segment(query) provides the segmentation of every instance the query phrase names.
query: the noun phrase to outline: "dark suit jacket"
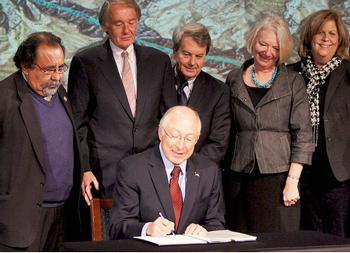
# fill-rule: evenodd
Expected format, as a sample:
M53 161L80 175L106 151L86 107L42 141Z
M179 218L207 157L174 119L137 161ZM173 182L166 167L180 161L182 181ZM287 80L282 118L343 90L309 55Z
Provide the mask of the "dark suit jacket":
M42 207L43 187L45 183L44 162L44 154L40 126L36 114L32 99L31 91L24 79L20 71L11 75L0 83L0 197L0 243L12 247L28 247L33 241L39 230L39 223ZM65 92L64 88L60 86L58 93L64 107L70 119L73 119L72 111ZM75 182L80 182L79 156L76 151L75 160L76 169L74 175ZM78 137L75 134L75 150L77 150ZM73 120L73 129L75 129ZM75 215L71 212L71 216Z
M323 119L325 134L326 140L325 138L326 149L331 168L336 179L341 182L350 179L350 102L350 62L347 60L343 60L341 64L338 68L331 72L326 93L325 99ZM288 66L296 71L301 72L301 63L299 62Z
M228 86L222 82L203 71L202 70L196 79L187 105L198 112L202 123L202 128L200 138L195 148L195 152L199 152L201 154L206 156L215 162L218 163L223 160L227 149L230 133L231 120L230 115L230 91Z
M167 177L158 146L139 154L123 159L120 163L113 199L114 203L111 213L110 222L111 226L110 231L110 239L125 238L130 238L137 235L141 235L142 228L146 222L152 222L159 217L159 211L171 221L175 221ZM221 202L222 196L220 191L221 185L219 170L215 164L205 157L198 154L193 154L187 164L187 178L185 199L177 233L183 233L188 225L192 223L200 224L208 230L223 229L224 220Z
M162 109L166 109L176 104L176 93L174 85L174 78L169 57L156 49L134 45L137 65L137 98L135 119L132 115L120 76L108 40L103 44L80 52L72 59L69 77L68 94L72 104L76 119L83 155L83 167L85 171L91 170L103 185L107 197L111 196L115 180L116 166L119 160L132 154L138 153L154 145L157 138L157 129Z

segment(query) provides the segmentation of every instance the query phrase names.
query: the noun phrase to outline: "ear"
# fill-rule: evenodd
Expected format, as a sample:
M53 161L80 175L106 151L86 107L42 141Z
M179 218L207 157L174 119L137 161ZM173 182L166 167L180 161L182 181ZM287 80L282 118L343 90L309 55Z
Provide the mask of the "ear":
M107 32L108 28L106 24L102 25L101 26L102 30L107 34L108 34L108 30Z
M29 68L25 67L22 63L21 65L21 71L26 75L30 74L29 73L29 70L28 72Z
M178 51L174 48L173 47L173 52L171 56L174 60L176 60Z
M164 135L164 133L163 129L159 126L158 127L158 136L159 140L161 140L163 135Z

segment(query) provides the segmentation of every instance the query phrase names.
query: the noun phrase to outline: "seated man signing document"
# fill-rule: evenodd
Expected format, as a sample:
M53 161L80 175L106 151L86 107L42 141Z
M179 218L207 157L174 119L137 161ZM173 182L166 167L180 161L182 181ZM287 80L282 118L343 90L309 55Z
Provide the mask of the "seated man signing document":
M121 161L118 167L113 199L114 203L111 213L110 239L130 238L141 235L156 236L164 236L171 233L197 235L203 235L206 231L224 229L224 214L222 208L222 203L220 172L216 164L201 155L193 153L194 147L200 136L201 124L198 114L187 106L175 106L168 110L161 120L158 131L160 144L142 153L127 158Z

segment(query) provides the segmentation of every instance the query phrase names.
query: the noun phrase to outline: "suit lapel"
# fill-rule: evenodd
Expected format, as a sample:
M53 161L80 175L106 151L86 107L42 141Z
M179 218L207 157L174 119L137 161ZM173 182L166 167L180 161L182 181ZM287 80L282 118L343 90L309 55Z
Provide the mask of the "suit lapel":
M324 108L324 112L327 112L330 104L333 99L333 96L338 87L343 79L344 74L345 76L346 71L344 71L342 67L344 65L341 65L331 73L327 89L325 100Z
M246 87L245 86L242 75L238 81L237 81L238 83L234 85L232 85L231 90L232 91L231 93L234 98L238 100L242 103L253 112L255 112L255 109L253 105L249 95Z
M253 112L255 112L255 109L253 105L244 82L243 77L243 73L246 68L250 65L253 64L253 59L250 59L245 62L241 67L239 73L239 78L234 78L236 79L232 80L234 83L231 87L231 93L232 97L238 100Z
M63 106L64 107L67 114L69 118L73 125L74 125L74 120L72 110L68 101L67 95L63 87L61 86L58 90L58 95Z
M205 77L203 72L201 71L199 75L197 77L194 82L194 84L188 103L188 105L192 107L193 108L199 108L199 104L200 104L204 96L204 93L207 92L205 85Z
M145 82L145 77L151 74L147 72L147 69L145 65L147 61L146 60L147 56L143 53L142 47L135 44L134 43L134 48L136 57L137 73L137 91L136 110L135 121L140 118L143 113L144 107L144 103L145 103L148 92L147 91L147 82Z
M194 210L194 206L198 193L198 186L200 181L200 177L201 173L200 169L196 168L190 158L187 163L186 176L187 176L186 189L185 199L180 219L179 227L178 230L180 231L184 230L189 223L188 220L192 211Z
M116 95L117 98L125 111L132 121L133 120L133 116L129 105L125 91L117 66L113 57L113 53L108 40L107 40L102 47L101 53L99 57L100 64L98 64L99 69L106 79L108 84L111 88L111 92Z
M172 205L171 197L169 187L168 181L163 162L162 161L161 156L158 145L156 145L152 154L150 158L149 165L149 170L154 187L164 211L164 214L166 218L172 221L175 221L175 217Z
M21 75L21 72L19 72L15 79L18 95L21 101L20 110L22 117L30 139L33 146L34 151L43 172L44 172L44 151L42 143L43 143L43 139L41 133L39 122L37 118L37 114L33 104L33 100L30 89L28 85Z

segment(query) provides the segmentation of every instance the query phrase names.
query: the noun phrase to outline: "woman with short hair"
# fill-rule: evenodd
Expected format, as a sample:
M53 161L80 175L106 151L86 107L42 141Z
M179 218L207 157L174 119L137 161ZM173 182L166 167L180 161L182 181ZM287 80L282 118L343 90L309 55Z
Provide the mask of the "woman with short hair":
M304 83L302 77L296 72L287 70L284 64L292 53L293 43L287 24L282 18L275 16L268 16L263 21L259 21L247 36L247 49L252 54L253 58L246 61L241 68L230 72L226 82L231 86L232 116L233 156L230 169L233 170L232 183L238 182L240 186L237 222L235 229L247 232L292 231L299 230L299 197L298 182L304 164L310 164L313 150L311 126L309 114L309 107Z

